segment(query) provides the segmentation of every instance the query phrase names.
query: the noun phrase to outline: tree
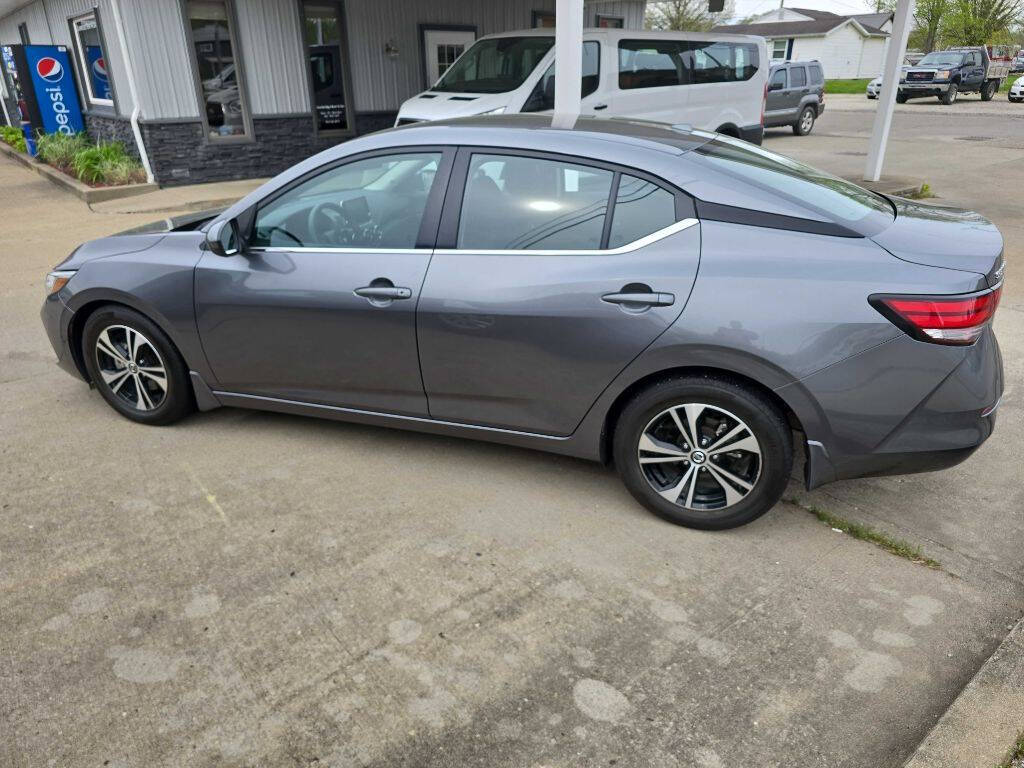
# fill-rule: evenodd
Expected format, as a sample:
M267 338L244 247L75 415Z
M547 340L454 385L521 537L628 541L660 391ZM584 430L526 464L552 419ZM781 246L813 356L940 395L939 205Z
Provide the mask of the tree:
M1015 26L1024 5L1024 0L953 0L951 9L942 24L942 34L945 42L951 45L970 46L983 45L1010 38L1010 27Z
M915 28L912 34L913 45L926 53L936 49L943 24L951 8L952 0L917 0L914 12L914 18Z
M735 0L726 0L723 11L715 13L708 12L708 0L654 0L648 2L645 17L645 24L647 28L659 30L675 30L706 31L717 25L725 23L735 15Z

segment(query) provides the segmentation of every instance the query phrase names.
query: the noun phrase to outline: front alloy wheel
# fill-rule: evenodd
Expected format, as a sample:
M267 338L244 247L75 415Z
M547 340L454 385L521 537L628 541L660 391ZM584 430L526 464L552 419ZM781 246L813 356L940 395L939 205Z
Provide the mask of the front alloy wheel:
M102 330L97 337L95 346L96 362L102 380L111 393L124 401L126 405L139 411L151 411L159 407L167 395L168 385L167 370L154 344L140 332L125 325L112 325Z

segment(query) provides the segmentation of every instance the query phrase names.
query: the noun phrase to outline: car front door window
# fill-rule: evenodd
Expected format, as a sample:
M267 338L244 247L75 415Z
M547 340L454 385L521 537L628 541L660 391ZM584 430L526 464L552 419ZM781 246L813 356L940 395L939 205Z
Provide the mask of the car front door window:
M352 162L324 172L287 191L258 210L250 246L258 248L373 249L408 249L415 248L427 201L441 154L432 152L383 155Z

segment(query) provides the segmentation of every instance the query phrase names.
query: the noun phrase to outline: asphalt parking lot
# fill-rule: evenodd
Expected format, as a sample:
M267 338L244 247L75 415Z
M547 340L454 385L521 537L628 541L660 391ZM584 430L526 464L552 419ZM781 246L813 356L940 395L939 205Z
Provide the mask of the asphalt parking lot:
M842 482L808 494L793 482L786 501L749 527L723 533L697 532L662 523L635 504L610 470L584 462L498 446L286 416L222 409L164 428L142 428L116 416L95 393L57 369L38 317L44 274L82 240L142 224L153 216L97 214L8 159L0 158L0 474L4 491L0 504L0 765L25 766L722 766L900 766L1024 611L1024 495L1020 455L1024 442L1024 289L1015 277L1024 262L1024 227L1019 200L1024 144L1014 116L934 118L898 113L886 171L926 181L944 202L974 208L996 221L1005 236L1009 279L996 323L1009 383L995 436L967 462L944 473ZM840 173L856 173L863 165L871 113L829 110L808 138L773 130L765 146ZM929 569L832 530L804 509L812 505L906 539L942 564Z

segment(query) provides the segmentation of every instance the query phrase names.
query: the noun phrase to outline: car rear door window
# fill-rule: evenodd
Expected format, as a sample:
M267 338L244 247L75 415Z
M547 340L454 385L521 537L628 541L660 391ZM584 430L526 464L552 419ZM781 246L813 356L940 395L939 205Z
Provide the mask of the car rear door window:
M790 71L791 87L803 87L807 85L807 80L806 69L801 66L791 67Z
M683 85L691 81L686 62L686 42L671 40L621 40L618 47L619 55L619 86L622 90Z
M556 160L510 155L479 153L471 156L458 226L457 247L461 249L498 250L596 250L600 248L609 198L614 174L608 170Z
M608 248L620 247L671 225L676 221L675 204L675 195L652 182L629 175L623 174L620 178L614 206L608 244Z
M335 167L301 183L277 197L257 211L251 246L256 247L309 248L407 249L415 248L427 200L441 157L439 151L402 154L391 154L363 159Z

